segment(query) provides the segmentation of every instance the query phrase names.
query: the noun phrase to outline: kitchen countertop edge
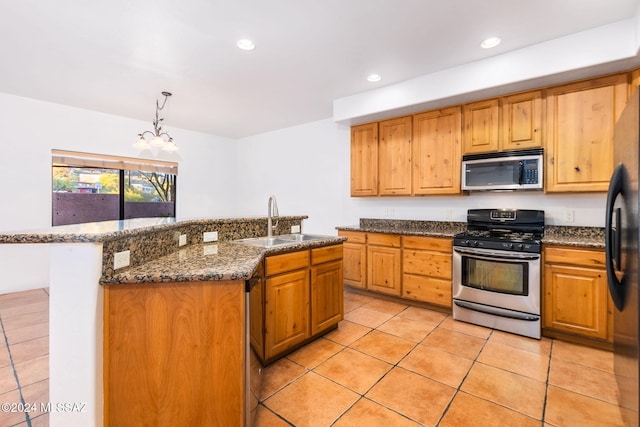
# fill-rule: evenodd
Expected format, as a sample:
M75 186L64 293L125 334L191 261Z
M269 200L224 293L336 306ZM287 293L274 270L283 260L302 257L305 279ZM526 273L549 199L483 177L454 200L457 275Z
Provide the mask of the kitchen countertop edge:
M347 238L329 236L325 239L294 243L267 248L256 247L235 242L220 242L216 244L201 244L191 245L177 251L135 267L122 269L110 276L104 276L99 280L102 285L207 281L224 281L247 280L254 275L260 263L267 256L275 255L343 243Z

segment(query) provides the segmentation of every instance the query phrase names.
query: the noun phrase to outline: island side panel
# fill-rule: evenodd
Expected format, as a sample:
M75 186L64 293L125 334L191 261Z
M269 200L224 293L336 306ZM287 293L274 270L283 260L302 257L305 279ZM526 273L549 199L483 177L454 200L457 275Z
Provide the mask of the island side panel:
M49 249L50 258L49 371L49 400L53 408L48 416L51 427L84 427L88 426L103 427L103 346L102 333L103 311L103 290L99 283L102 267L102 243L82 243L66 244L52 244Z
M202 282L120 285L105 286L105 333L104 340L105 362L105 425L122 427L146 425L163 426L240 426L244 425L245 307L245 281L209 281Z

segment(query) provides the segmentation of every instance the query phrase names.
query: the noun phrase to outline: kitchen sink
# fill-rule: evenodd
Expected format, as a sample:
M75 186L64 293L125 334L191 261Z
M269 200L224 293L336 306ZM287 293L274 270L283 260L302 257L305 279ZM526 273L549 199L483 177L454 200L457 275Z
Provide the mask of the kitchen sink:
M234 240L234 242L249 245L263 247L271 247L295 243L290 239L283 239L278 236L272 237L261 237L249 238Z
M276 236L280 239L288 240L293 241L300 242L318 240L322 240L327 238L327 236L314 235L306 234L301 234L297 233L295 234L291 234Z
M261 237L249 238L234 240L234 242L249 245L263 247L274 247L284 245L289 245L301 242L307 242L317 240L322 240L328 238L327 236L312 235L304 234L289 234L270 237Z

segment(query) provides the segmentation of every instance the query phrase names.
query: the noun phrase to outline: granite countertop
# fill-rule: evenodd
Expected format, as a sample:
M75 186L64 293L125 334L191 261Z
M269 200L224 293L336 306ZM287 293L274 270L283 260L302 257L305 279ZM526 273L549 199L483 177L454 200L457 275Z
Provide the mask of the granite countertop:
M562 226L546 226L542 241L543 245L546 244L581 247L601 249L605 248L604 228L596 227Z
M392 234L405 235L413 235L439 237L452 237L466 229L466 223L460 222L427 221L411 220L398 220L368 219L362 218L359 225L336 227L337 230Z
M337 230L392 234L443 237L452 237L466 229L466 223L460 222L422 221L414 220L398 220L368 219L362 218L359 225L335 227ZM564 226L546 226L542 242L544 244L548 244L592 248L603 249L605 245L604 236L604 228L596 227Z
M111 276L102 276L100 284L123 284L198 281L245 280L252 277L265 256L273 255L342 243L347 238L327 236L325 239L311 241L299 242L268 248L259 247L232 242L225 242L191 245L169 254L137 266L116 270Z

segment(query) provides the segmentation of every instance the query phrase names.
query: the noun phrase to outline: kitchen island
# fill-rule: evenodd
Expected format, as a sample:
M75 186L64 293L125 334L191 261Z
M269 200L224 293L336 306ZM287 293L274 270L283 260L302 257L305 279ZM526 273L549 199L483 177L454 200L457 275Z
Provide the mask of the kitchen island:
M118 374L121 380L143 379L136 390L126 389L130 393L144 391L156 399L161 392L160 406L135 409L140 413L161 414L165 417L145 420L157 425L176 425L172 416L188 421L189 425L216 425L209 422L222 412L243 421L244 397L236 393L236 407L226 397L235 390L245 391L242 365L246 364L246 285L258 270L265 255L340 243L343 239L337 237L270 248L258 248L229 242L234 239L266 235L266 218L229 219L177 221L166 219L142 219L57 227L41 232L0 234L0 244L48 244L50 248L50 353L49 394L51 403L78 403L84 409L80 412L50 412L50 426L102 426L106 421L112 425L124 425L119 421L110 421L109 414L114 408L107 396L123 384L109 375L109 371L116 363L131 369L130 360L153 360L156 366L149 367L153 373L148 375L137 370ZM179 387L200 375L209 388L202 393L195 386L183 392ZM129 251L130 267L114 270L114 254ZM184 355L196 352L202 355L197 369L180 363ZM280 227L287 231L307 217L280 217ZM228 379L236 385L221 392L211 385ZM214 231L218 233L216 242L203 243L203 235ZM180 411L172 411L166 404L185 401ZM178 379L182 374L184 382L160 383L162 377ZM128 354L128 344L136 344L138 351ZM170 341L180 334L188 336L186 340ZM216 404L226 407L217 413ZM244 421L234 422L229 425L243 425ZM119 338L109 342L110 334ZM136 404L129 400L129 410ZM194 418L193 413L206 411Z

